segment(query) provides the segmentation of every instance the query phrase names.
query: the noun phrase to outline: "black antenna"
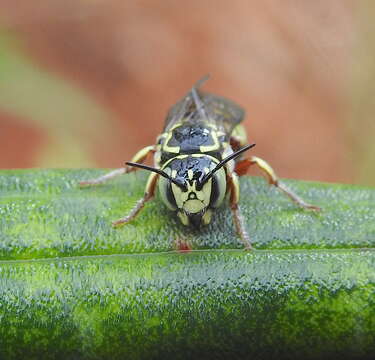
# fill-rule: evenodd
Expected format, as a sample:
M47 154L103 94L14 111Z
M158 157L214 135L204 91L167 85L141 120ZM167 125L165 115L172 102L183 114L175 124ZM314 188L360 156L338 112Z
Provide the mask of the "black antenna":
M143 164L130 162L126 162L126 165L130 166L135 167L141 168L149 171L157 173L165 178L169 180L177 186L183 190L186 190L186 188L184 184L182 184L175 179L174 179L170 176L164 171L160 169L148 166Z
M207 182L213 175L213 174L226 164L226 163L242 154L244 152L250 149L256 145L255 143L246 146L240 149L228 156L218 163L214 169L209 172L210 173L205 174L200 182L200 186L203 186L205 182Z

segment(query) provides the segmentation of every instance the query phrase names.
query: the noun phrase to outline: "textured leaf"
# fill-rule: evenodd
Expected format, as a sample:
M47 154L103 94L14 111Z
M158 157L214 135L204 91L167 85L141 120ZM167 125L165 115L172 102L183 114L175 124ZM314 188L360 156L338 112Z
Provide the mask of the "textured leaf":
M101 174L100 170L8 170L0 173L0 358L67 358L139 359L148 358L278 358L372 358L375 348L375 189L361 187L289 181L285 182L307 200L323 208L323 213L316 214L298 209L278 192L270 188L259 178L241 178L241 207L256 251L250 253L242 251L242 245L236 234L229 209L225 205L216 212L211 225L199 232L192 231L179 224L158 198L148 204L135 221L119 229L112 229L111 222L127 213L142 194L146 179L144 174L128 175L96 188L79 189L76 182ZM175 252L177 242L182 239L189 242L194 251L186 253Z

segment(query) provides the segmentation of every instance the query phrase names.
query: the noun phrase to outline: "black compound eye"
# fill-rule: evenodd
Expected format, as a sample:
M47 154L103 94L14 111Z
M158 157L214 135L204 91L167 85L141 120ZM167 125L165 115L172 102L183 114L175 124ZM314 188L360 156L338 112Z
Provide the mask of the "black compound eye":
M212 179L212 184L210 202L210 206L214 208L220 205L223 200L225 196L226 190L226 181L225 174L224 170L220 169L219 171L212 176L211 181Z
M173 207L177 208L176 202L172 189L171 182L168 182L167 188L166 191L166 196L168 201Z
M211 194L210 203L213 207L215 205L219 197L219 193L220 191L217 179L215 175L212 178L212 183Z
M175 198L172 189L171 181L160 176L159 181L159 190L161 197L161 198L168 208L172 210L176 210L177 206Z

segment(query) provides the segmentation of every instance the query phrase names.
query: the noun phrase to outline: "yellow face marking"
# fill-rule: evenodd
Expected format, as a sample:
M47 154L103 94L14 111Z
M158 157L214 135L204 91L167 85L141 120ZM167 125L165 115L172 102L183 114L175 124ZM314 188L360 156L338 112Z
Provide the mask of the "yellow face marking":
M177 214L179 218L183 225L188 226L189 224L189 219L185 213L181 211L180 212L179 210Z
M178 208L182 209L182 208L191 213L196 213L201 211L209 205L211 195L212 183L211 179L204 184L202 189L199 192L196 188L196 181L193 181L192 185L187 184L187 191L183 192L179 187L172 183L172 189L176 202Z
M172 178L176 178L177 172L177 170L172 170L171 176Z
M197 213L201 211L205 208L204 204L199 200L189 200L185 202L183 208L189 213Z
M189 180L192 180L193 178L194 173L193 172L190 168L188 171L188 176Z
M204 225L208 225L210 223L212 215L212 212L209 208L205 213L202 218L202 221Z

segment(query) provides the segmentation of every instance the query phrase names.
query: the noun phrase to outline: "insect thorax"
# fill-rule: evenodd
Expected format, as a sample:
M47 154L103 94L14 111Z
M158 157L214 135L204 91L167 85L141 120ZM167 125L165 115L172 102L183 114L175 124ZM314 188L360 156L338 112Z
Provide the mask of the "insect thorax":
M186 120L175 124L172 128L162 134L158 138L158 143L160 158L160 162L161 168L169 160L179 155L198 154L205 154L220 160L222 159L222 154L225 148L228 144L228 137L223 130L219 128L214 124L202 121L200 122Z

